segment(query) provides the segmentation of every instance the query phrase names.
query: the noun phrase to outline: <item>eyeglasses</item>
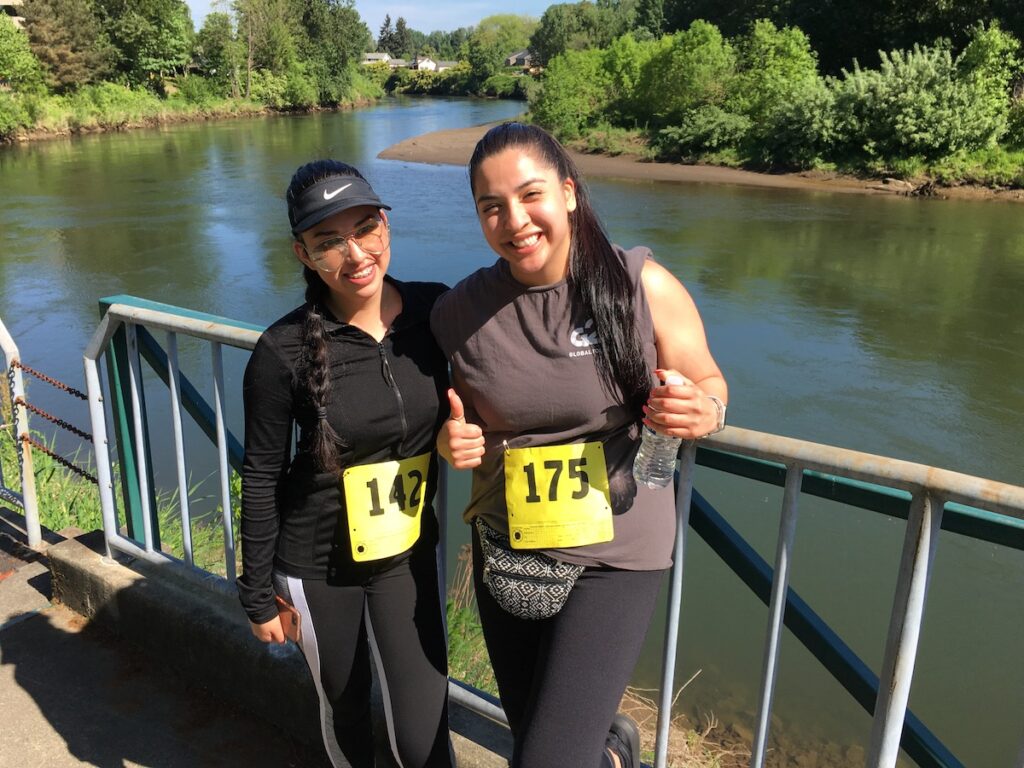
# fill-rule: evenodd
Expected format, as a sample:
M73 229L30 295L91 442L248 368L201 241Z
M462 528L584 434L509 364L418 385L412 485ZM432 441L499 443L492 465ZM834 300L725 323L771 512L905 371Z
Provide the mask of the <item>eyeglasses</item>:
M380 217L373 217L348 233L325 240L311 249L306 249L310 257L321 271L335 271L343 260L350 255L350 242L355 244L363 253L374 256L379 256L387 249L389 242L389 228Z

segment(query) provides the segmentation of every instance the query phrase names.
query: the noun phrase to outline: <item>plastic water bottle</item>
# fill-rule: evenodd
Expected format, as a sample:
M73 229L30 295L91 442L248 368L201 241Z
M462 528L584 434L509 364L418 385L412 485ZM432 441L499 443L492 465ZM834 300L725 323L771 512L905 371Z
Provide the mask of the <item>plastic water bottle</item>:
M659 434L643 424L641 442L633 464L633 476L637 484L652 488L662 488L672 482L681 439ZM671 375L665 382L669 385L679 385L683 383L683 378Z

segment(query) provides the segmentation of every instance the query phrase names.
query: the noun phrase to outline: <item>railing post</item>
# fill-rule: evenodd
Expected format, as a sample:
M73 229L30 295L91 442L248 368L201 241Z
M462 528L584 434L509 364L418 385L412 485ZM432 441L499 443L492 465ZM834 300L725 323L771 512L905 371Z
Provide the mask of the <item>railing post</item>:
M145 456L149 455L148 442L144 437L142 444L138 444L135 437L131 390L131 356L137 349L129 350L128 335L123 324L114 333L107 350L108 378L110 389L114 434L128 537L139 543L147 526L143 521L143 505L140 487L139 464L146 466ZM153 543L155 550L160 548L158 530ZM138 394L140 403L144 408L144 394L140 389ZM148 487L153 488L152 477L146 477ZM149 500L151 510L156 507L155 498ZM105 313L108 307L101 305L101 312ZM143 435L148 434L148 428L143 428ZM141 415L145 425L145 411Z
M29 546L37 550L41 543L41 529L36 491L32 447L25 438L29 436L28 411L20 402L24 402L26 396L23 376L16 364L20 362L20 354L17 346L1 320L0 323L0 345L4 349L13 422L13 433L17 448L21 503L24 512L27 537Z
M916 657L925 602L940 529L943 506L925 489L914 494L911 502L882 669L879 679L879 691L875 706L867 763L868 768L894 768L898 756Z
M787 467L786 479L769 608L769 623L766 641L758 724L750 762L751 768L762 768L766 754L772 703L776 682L790 569L791 557L795 536L798 513L798 503L803 473L800 464L792 464Z
M681 456L676 502L676 526L666 624L666 635L663 660L663 667L657 724L655 751L655 768L666 768L669 734L672 717L671 713L674 691L675 669L681 608L682 583L686 537L689 525L689 519L695 469L696 441L688 441L684 446Z
M182 530L183 548L186 562L190 565L194 565L191 524L190 505L181 414L180 374L176 333L168 330L167 335L168 384L173 432L174 438L179 507Z
M236 576L235 549L233 522L233 511L231 506L230 485L231 476L228 458L226 416L225 409L226 403L223 367L222 348L220 342L210 342L213 378L218 458L224 538L225 567L228 580L233 582Z

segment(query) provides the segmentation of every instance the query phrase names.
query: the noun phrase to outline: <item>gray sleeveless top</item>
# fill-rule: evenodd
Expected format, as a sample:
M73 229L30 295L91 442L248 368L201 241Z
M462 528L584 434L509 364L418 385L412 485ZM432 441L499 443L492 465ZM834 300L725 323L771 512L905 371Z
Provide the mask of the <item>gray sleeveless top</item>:
M673 489L637 487L630 471L639 440L640 413L629 412L618 389L611 393L598 375L593 348L598 343L591 318L575 316L567 281L540 287L526 287L514 279L504 259L472 274L436 301L431 316L431 328L452 366L453 384L465 404L467 420L483 427L487 449L481 465L474 470L470 502L463 515L467 522L479 514L497 530L507 532L503 449L602 440L608 469L613 512L614 538L611 542L547 551L558 559L578 564L636 570L657 570L670 566L675 522ZM616 248L634 285L637 322L647 362L652 371L657 365L653 321L639 274L651 251L639 247L626 251Z

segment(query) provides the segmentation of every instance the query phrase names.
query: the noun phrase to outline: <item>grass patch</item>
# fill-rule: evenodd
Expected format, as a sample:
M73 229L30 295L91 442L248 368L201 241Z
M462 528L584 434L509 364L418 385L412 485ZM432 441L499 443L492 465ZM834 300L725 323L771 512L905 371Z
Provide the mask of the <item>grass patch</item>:
M97 485L72 471L45 452L33 449L33 465L40 524L53 532L75 527L87 532L103 528L101 503ZM213 512L191 525L193 559L197 567L224 576L226 572L224 558L222 506L218 505ZM177 491L158 493L156 503L162 551L184 560L184 536ZM0 464L5 485L18 489L20 485L19 464L20 445L12 428L0 429ZM237 543L241 511L241 477L232 472L230 487L235 537ZM94 475L95 466L86 443L67 459ZM8 389L2 386L0 400L0 419L6 426L13 423L12 406ZM115 465L115 506L120 510L124 509ZM53 441L32 430L32 438L53 451ZM236 546L236 571L240 569L240 548ZM190 491L190 500L195 503L194 486ZM123 526L120 533L128 535Z

